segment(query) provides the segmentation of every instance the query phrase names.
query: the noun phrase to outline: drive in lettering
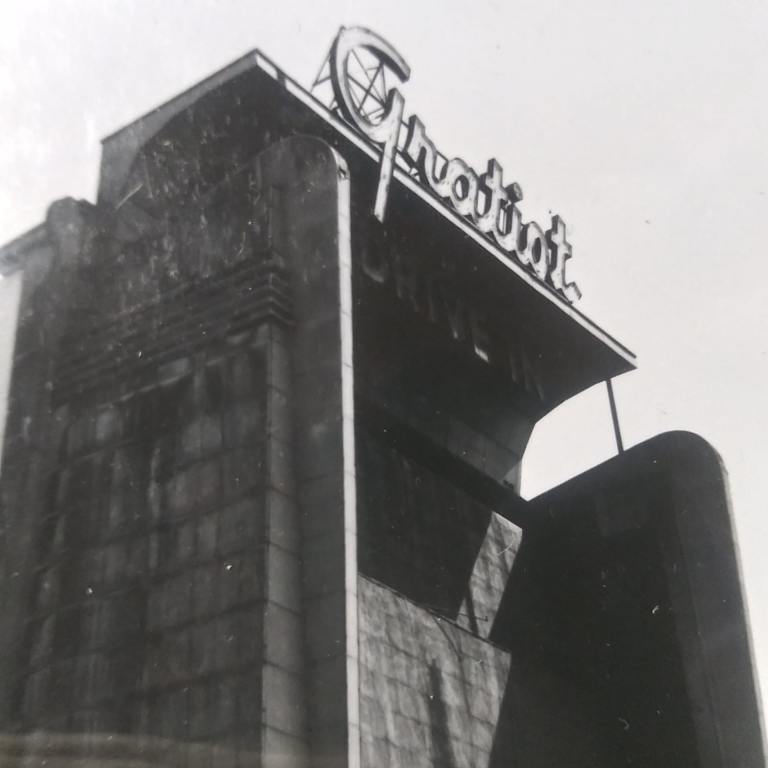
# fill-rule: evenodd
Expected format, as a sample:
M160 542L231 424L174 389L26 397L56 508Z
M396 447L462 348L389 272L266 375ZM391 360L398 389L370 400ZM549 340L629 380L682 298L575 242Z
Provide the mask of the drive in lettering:
M486 313L459 290L452 280L434 270L426 272L416 268L413 262L395 248L378 248L368 245L362 249L361 268L368 279L391 292L412 311L444 330L456 342L470 349L478 359L499 370L516 385L541 403L545 399L538 359L508 334L500 334Z

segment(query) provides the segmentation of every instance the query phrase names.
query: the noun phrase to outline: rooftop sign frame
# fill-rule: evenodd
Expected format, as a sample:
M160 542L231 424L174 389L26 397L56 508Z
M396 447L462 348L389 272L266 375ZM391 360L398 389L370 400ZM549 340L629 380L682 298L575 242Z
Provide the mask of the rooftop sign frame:
M414 114L404 123L405 99L396 88L388 88L385 74L388 70L402 83L410 78L410 68L394 47L373 31L360 27L349 28L341 27L326 59L328 74L317 78L312 89L330 79L334 96L332 104L353 127L381 147L380 173L373 214L380 222L384 222L393 166L399 162L427 188L494 242L513 259L531 271L540 280L548 284L571 305L581 298L581 292L575 282L568 282L565 266L572 256L572 248L567 239L565 221L558 215L552 216L552 227L545 232L536 222L523 223L517 204L524 197L519 183L504 184L502 167L495 158L489 159L485 173L477 174L462 158L445 158L428 136L421 120ZM366 66L360 56L366 53L374 59L374 65ZM404 126L406 139L402 139Z

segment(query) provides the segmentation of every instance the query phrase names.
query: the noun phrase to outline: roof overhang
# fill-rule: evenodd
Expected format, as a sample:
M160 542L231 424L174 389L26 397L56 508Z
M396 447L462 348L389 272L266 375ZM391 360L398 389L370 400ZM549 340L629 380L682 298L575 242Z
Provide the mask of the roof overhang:
M224 134L237 123L241 142L250 145L237 151L239 165L272 142L288 135L309 134L318 136L337 148L347 158L354 181L357 173L357 222L366 217L366 207L372 209L381 150L258 51L254 51L104 140L99 202L115 208L136 190L137 157L148 152L162 152L168 136L183 124L187 150L216 157L225 153L226 146L200 140L201 123L220 125ZM591 385L635 368L634 354L544 282L531 273L401 167L395 165L390 193L390 212L400 210L400 219L411 217L451 241L450 250L460 255L457 275L470 283L475 294L485 290L502 325L508 323L510 331L529 338L540 357L543 353L552 368L545 401L536 409L539 416ZM219 179L238 170L233 166L212 174ZM184 147L177 141L174 150L182 163ZM174 163L162 162L165 174ZM499 315L506 302L508 318Z

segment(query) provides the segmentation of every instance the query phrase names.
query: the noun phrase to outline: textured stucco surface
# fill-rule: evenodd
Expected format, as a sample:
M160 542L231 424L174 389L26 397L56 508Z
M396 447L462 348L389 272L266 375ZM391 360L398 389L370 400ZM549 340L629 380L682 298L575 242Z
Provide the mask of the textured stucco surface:
M62 406L55 415L60 425L58 464L49 477L47 514L39 521L28 563L33 573L25 645L13 690L15 715L22 729L48 724L53 730L140 732L182 740L247 738L254 731L247 724L259 712L261 592L263 587L261 538L264 502L264 360L261 351L235 348L223 354L178 359L169 378L116 402L100 402L97 396L77 406Z
M357 450L359 498L359 566L361 573L389 586L439 615L455 621L481 636L488 636L521 540L521 529L495 513L456 484L446 473L429 468L417 457L389 443L364 427L357 430Z
M361 576L359 583L362 765L366 768L437 766L448 768L475 768L489 764L499 710L510 667L509 654L500 648L473 635L455 624L428 611L382 585Z

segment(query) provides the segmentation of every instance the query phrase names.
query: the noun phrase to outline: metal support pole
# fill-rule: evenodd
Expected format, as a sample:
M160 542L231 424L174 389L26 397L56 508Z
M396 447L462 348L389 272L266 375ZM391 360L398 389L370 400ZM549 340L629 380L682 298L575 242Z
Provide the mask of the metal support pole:
M606 380L610 408L614 431L617 446L617 450L620 455L624 450L621 434L616 405L612 384L612 380L610 378Z

